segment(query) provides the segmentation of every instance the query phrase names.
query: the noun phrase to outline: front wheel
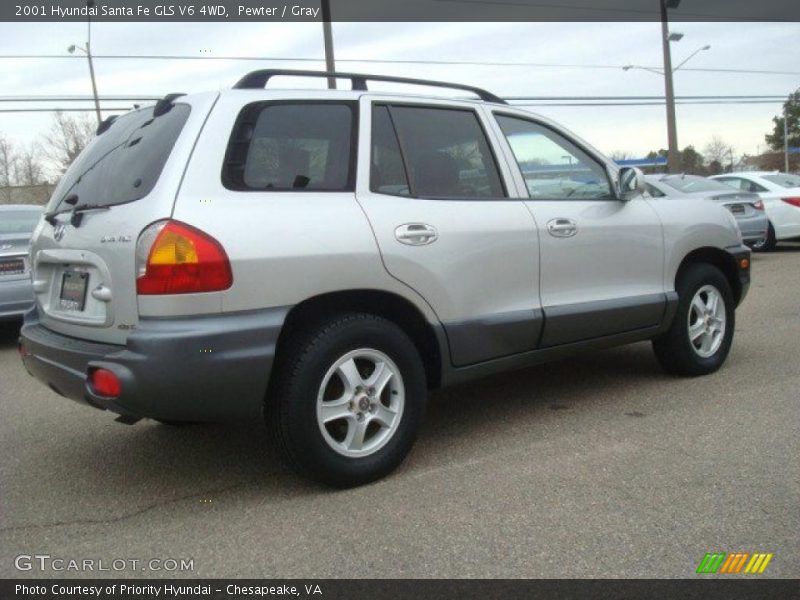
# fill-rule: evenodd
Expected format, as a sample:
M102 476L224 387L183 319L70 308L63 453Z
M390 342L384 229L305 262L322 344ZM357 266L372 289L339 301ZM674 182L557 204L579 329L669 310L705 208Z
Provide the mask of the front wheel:
M287 464L298 473L334 487L349 487L366 483L385 476L400 464L411 448L422 420L427 390L424 367L414 344L397 325L379 317L367 314L346 314L334 318L316 330L297 335L287 345L275 388L267 402L266 417L279 453Z
M681 275L677 284L679 299L675 315L669 331L653 341L654 350L662 367L669 373L686 376L695 376L709 374L720 368L728 355L732 342L735 323L735 303L729 283L720 270L710 264L696 264L688 267Z

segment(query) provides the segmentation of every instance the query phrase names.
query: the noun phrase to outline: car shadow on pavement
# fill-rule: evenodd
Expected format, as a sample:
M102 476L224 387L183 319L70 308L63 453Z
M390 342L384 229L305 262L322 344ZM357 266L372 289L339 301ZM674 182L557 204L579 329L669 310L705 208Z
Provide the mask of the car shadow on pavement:
M86 411L80 422L70 419L75 436L66 431L53 437L69 437L69 448L58 442L40 445L27 467L39 471L41 480L58 480L59 474L68 473L71 480L81 482L79 513L93 505L95 497L107 497L110 489L127 496L126 506L137 512L180 503L183 509L201 502L260 502L336 492L299 478L282 466L268 440L263 425L257 422L240 426L219 424L172 426L144 420L130 427L112 422L115 415L77 406L68 406L70 411ZM597 401L621 414L630 409L630 399L616 393L623 380L626 385L659 386L665 380L647 344L636 344L492 377L432 393L426 422L420 434L417 451L389 481L402 486L404 478L429 469L442 467L454 459L453 452L473 456L478 444L508 436L507 426L523 427L535 439L549 422L583 410L597 410ZM105 504L98 512L107 513L111 507ZM344 493L360 494L366 492L353 490ZM129 510L119 506L113 512ZM98 456L107 457L98 465ZM614 410L615 403L625 404Z
M11 348L16 346L22 321L14 319L16 320L6 320L0 321L0 350Z
M774 248L773 252L782 253L793 253L800 252L800 242L781 242Z

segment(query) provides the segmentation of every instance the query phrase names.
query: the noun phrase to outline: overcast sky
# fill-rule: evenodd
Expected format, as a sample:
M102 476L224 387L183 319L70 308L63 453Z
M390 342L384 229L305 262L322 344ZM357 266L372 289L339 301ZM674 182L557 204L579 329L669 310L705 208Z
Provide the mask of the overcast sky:
M656 67L661 64L660 23L334 23L336 59L418 59L619 66L631 63ZM226 55L297 57L323 57L321 23L97 23L92 28L94 54L131 54ZM663 95L663 78L648 71L592 68L347 64L341 63L338 69L448 80L482 86L500 95ZM800 71L800 23L677 23L671 27L686 36L672 47L674 64L701 46L710 44L712 48L695 56L686 67ZM271 63L267 62L115 60L95 61L100 95L161 95L174 91L189 92L228 87L248 70L263 67L321 68L325 63ZM664 106L636 107L541 107L535 110L566 125L605 152L626 151L637 156L666 145ZM684 105L677 108L679 146L691 144L701 150L715 134L732 144L738 153L764 150L764 136L781 104L715 106ZM86 61L73 59L27 60L0 59L3 95L89 95L91 91ZM785 96L800 86L800 75L714 73L679 70L675 76L676 95L743 94L775 94ZM68 45L85 41L85 23L19 24L1 23L0 28L0 54L65 54ZM27 113L0 114L0 132L18 143L28 143L47 130L52 115Z

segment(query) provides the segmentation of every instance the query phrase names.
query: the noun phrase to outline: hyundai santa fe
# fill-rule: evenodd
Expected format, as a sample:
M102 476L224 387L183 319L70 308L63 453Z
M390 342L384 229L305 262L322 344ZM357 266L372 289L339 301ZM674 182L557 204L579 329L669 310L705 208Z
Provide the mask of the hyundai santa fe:
M441 82L336 73L352 82L352 90L290 90L266 86L275 75L329 77L330 73L263 70L248 74L230 90L190 95L171 94L155 104L103 122L96 137L63 176L34 234L31 254L36 307L25 316L19 350L28 371L60 395L116 414L124 424L148 418L168 423L264 419L283 459L297 472L333 486L359 485L390 473L409 452L422 421L428 391L489 374L621 344L649 339L667 372L694 377L713 372L725 362L734 335L735 309L749 289L750 258L731 213L715 203L647 197L641 171L619 167L577 136L549 120L510 105L485 90ZM451 88L476 94L476 100L374 92L366 84L373 80Z

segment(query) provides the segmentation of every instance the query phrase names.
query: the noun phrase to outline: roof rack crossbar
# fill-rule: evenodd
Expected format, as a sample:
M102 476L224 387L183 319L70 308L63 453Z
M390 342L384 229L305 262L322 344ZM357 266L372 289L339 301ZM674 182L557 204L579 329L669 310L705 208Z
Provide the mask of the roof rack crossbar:
M476 94L482 101L504 104L508 103L492 93L480 88L461 84L450 83L439 81L381 75L373 75L353 73L281 69L265 69L250 72L241 79L234 85L234 89L263 89L271 77L278 76L314 77L326 78L349 79L353 90L360 91L368 91L367 81L389 82L424 86L448 88L466 91Z

